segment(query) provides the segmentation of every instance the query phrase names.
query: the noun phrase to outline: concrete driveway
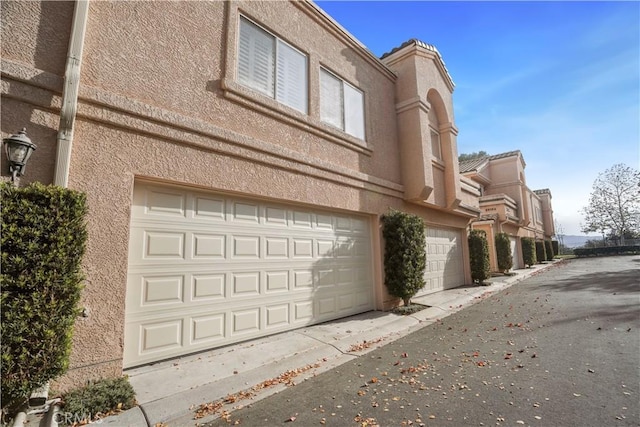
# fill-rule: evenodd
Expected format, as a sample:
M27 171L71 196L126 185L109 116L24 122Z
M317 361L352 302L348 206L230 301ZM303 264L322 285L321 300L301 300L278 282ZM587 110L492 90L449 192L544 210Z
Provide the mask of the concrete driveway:
M561 263L488 298L354 360L262 400L230 412L225 418L209 422L208 426L242 425L247 426L297 425L364 426L520 426L639 426L640 419L640 256L580 259Z

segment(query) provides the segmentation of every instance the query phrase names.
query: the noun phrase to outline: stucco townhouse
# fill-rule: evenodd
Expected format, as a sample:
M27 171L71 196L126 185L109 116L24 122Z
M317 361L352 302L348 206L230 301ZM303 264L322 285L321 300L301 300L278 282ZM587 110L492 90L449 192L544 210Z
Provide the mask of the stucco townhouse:
M422 294L471 282L466 238L469 221L479 215L479 184L459 173L452 94L455 86L439 52L432 46L413 39L378 58L312 2L229 1L155 2L82 1L78 2L2 1L2 137L24 128L37 147L20 185L35 181L64 186L87 193L89 238L84 264L86 282L81 303L85 314L76 323L70 369L59 385L62 389L101 376L118 376L128 368L368 311L388 309L398 302L388 295L384 286L381 216L393 209L420 215L426 224L428 257L427 285Z
M471 228L486 231L489 245L490 261L492 271L498 271L495 243L496 233L505 233L509 234L513 259L513 269L524 268L520 239L525 236L539 240L551 240L555 235L553 211L551 203L551 193L549 189L531 190L526 183L525 169L526 165L523 155L519 150L517 150L460 162L460 173L480 186L481 195L479 199L480 217L472 221Z

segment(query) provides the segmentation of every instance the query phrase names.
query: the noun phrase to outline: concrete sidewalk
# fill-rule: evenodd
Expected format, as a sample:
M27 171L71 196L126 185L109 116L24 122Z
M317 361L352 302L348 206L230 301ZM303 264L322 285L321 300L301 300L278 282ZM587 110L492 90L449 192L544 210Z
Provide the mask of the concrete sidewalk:
M141 427L150 426L194 426L220 416L220 412L195 420L195 411L201 404L220 402L227 396L234 395L238 397L227 407L246 405L282 390L287 378L293 378L296 383L354 359L479 301L553 265L549 263L515 271L515 276L492 277L490 286L465 286L428 295L412 300L430 307L411 315L401 316L387 312L373 311L268 337L129 370L125 372L135 390L139 406L102 420L101 425ZM281 381L272 381L288 371Z

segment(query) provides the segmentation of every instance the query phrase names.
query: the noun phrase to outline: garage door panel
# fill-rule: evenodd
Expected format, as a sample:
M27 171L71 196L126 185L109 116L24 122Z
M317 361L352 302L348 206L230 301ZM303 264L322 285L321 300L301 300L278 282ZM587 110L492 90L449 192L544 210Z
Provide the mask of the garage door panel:
M142 323L140 326L141 341L140 354L163 352L173 348L179 348L182 344L182 319L172 319L153 323Z
M232 210L231 221L238 223L252 223L257 224L259 221L259 209L258 205L254 204L250 204L243 202L233 202L232 205Z
M167 277L143 277L142 284L142 306L163 304L161 305L184 303L184 276L169 276Z
M210 345L225 338L225 313L217 313L219 314L199 316L191 318L191 322L190 345Z
M265 277L265 293L287 293L290 289L290 273L287 269L286 271L267 271L264 273Z
M222 273L223 274L195 274L192 276L191 287L191 302L201 302L208 304L216 300L221 300L225 298L226 294L226 274Z
M185 251L185 234L172 232L152 231L144 231L144 255L146 259L163 258L176 258L183 259Z
M226 205L223 199L203 197L201 196L195 196L192 198L193 202L193 208L192 210L193 214L192 218L196 220L207 221L223 222L225 219Z
M276 304L265 307L265 318L264 323L266 329L280 328L284 326L285 327L289 325L291 321L290 318L290 305L287 303L283 304Z
M185 217L186 213L186 194L179 192L172 192L168 190L152 190L147 192L146 193L146 201L144 205L146 209L146 214L153 216Z
M260 308L249 308L251 309L237 310L232 311L231 328L231 335L234 336L260 330Z
M193 242L192 246L193 250L192 259L202 259L206 258L208 260L222 259L226 258L227 249L226 246L226 236L221 234L214 234L194 233L192 236Z

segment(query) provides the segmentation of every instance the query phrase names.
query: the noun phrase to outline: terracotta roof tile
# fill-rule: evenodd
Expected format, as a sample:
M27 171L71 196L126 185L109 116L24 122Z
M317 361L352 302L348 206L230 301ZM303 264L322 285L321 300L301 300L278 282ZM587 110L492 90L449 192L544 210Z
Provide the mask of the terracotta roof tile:
M476 171L487 162L491 160L495 160L509 157L513 156L522 155L520 150L511 151L494 155L485 156L477 158L464 161L459 163L459 169L460 173L465 173L469 172Z
M415 38L413 38L394 48L390 51L383 54L380 58L381 60L408 46L417 46L426 49L435 53L441 64L448 79L452 85L455 85L452 78L440 53L437 48L433 45L424 42Z
M488 156L483 156L483 157L467 160L459 163L459 172L464 173L473 171L477 171L483 165L488 162L489 158Z

